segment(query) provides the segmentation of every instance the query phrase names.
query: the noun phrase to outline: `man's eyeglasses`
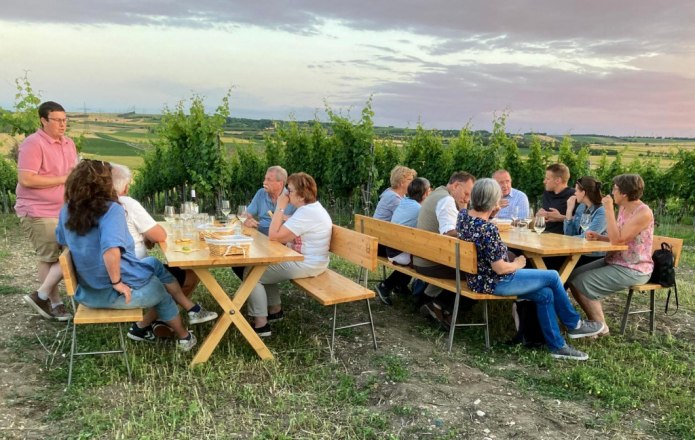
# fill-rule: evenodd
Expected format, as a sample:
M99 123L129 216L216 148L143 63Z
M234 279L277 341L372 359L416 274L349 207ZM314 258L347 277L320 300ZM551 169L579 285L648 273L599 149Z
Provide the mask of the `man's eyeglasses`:
M54 118L48 117L47 119L50 121L56 122L59 124L67 124L68 120L67 118Z

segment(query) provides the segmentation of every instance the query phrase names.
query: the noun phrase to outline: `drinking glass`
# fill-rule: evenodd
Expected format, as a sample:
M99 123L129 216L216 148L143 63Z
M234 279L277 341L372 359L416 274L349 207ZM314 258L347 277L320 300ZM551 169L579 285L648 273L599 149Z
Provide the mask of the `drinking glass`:
M511 213L512 225L513 228L518 229L520 225L519 224L518 219L519 221L519 206L514 206L512 209Z
M246 220L248 216L247 211L247 206L245 205L239 205L237 209L237 217L242 223L243 224Z
M220 206L220 210L224 216L226 221L231 211L230 203L229 200L222 200Z
M534 229L536 233L540 235L545 229L546 228L546 224L544 216L538 215L535 219L534 225Z
M585 234L589 227L591 223L591 214L585 212L581 217L580 222L580 227L582 230L584 234Z
M166 205L164 211L164 218L166 222L170 224L174 222L175 216L175 210L174 206L172 206Z
M525 220L526 225L527 225L526 229L533 227L534 217L534 213L533 208L529 207Z

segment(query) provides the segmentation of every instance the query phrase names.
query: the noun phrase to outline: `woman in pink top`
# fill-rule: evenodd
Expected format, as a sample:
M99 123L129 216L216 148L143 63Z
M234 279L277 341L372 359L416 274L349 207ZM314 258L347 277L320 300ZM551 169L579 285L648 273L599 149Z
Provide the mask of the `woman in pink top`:
M585 239L608 241L614 244L624 244L628 246L627 250L607 253L606 257L576 269L569 278L568 283L574 297L586 313L589 319L606 323L599 299L635 284L647 283L653 269L652 248L654 221L653 214L650 208L640 200L644 189L643 179L638 174L624 174L613 178L612 199L609 194L602 199L602 204L605 208L607 225L607 235L600 235L593 231L587 231ZM614 203L619 206L619 212L616 220L614 211ZM607 335L609 331L607 324L601 335Z

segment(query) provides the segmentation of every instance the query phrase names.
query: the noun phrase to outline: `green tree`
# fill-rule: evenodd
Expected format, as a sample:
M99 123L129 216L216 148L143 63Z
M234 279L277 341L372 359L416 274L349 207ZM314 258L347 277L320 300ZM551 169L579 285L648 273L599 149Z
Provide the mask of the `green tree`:
M440 134L434 130L425 130L419 123L413 137L406 143L404 160L405 165L416 170L418 175L426 178L433 182L441 183L447 181L449 176L445 174L450 167L447 165L448 157L445 152Z
M533 135L529 147L529 154L524 164L524 169L523 178L514 183L515 187L526 193L532 206L539 200L545 188L543 181L545 177L545 170L549 163L550 157L550 153L549 149L544 147L540 140L537 136Z
M373 163L372 152L372 145L374 140L373 113L370 99L362 110L360 120L354 123L349 119L333 112L330 108L325 108L331 122L331 127L333 134L331 138L332 154L330 165L330 188L335 196L352 199L357 189L367 184Z
M16 89L14 111L8 112L2 114L2 122L6 125L10 127L10 133L13 135L19 134L27 136L33 133L39 128L40 124L38 113L38 108L41 102L40 95L36 94L28 78L27 72L25 75L15 80Z

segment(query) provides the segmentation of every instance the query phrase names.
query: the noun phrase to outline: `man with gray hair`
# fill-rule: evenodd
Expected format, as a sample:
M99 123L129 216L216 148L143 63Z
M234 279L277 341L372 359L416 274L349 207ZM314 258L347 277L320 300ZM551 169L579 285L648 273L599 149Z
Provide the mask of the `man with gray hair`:
M497 213L495 217L499 219L511 219L515 216L523 219L528 218L529 210L529 203L527 195L523 192L512 187L512 179L510 174L507 170L501 169L494 172L492 177L500 186L502 193L499 205L501 209Z
M272 166L267 169L263 183L263 188L259 189L248 206L247 211L248 216L244 224L247 227L256 228L265 235L268 235L269 228L272 217L272 213L275 211L278 198L284 191L288 175L286 170L280 166ZM297 208L289 204L285 210L286 217L292 215Z

